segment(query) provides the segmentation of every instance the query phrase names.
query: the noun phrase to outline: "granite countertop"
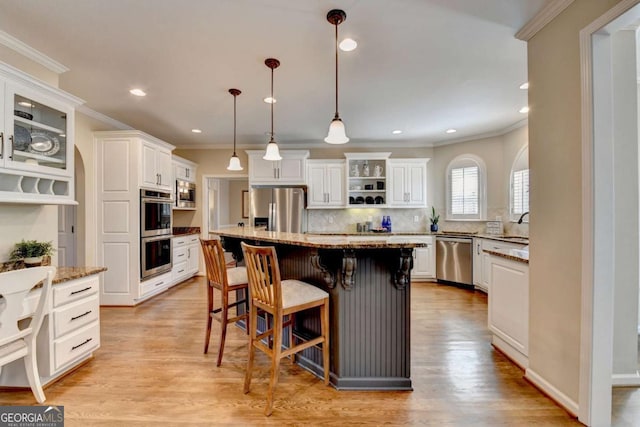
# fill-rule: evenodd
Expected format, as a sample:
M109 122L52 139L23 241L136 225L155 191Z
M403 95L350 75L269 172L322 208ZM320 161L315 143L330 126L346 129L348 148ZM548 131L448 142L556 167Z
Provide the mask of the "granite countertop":
M524 250L518 249L513 249L512 248L508 249L484 250L488 254L504 258L515 261L522 262L528 264L529 262L529 252Z
M108 269L105 267L57 267L56 274L52 282L54 284L58 284L88 276L102 272L106 271Z
M175 236L198 234L201 232L200 227L173 227L172 230L172 235Z
M418 239L404 233L401 235L389 235L389 233L367 233L367 235L349 235L343 234L335 235L304 233L294 233L267 231L262 228L244 227L235 227L221 230L217 230L211 233L220 236L287 244L300 246L330 249L343 249L347 248L354 249L399 248L409 248L426 246L426 243L422 242Z
M369 232L347 232L343 233L339 232L322 232L306 233L308 234L322 236L407 236L450 236L471 237L488 239L492 240L517 243L526 245L530 242L528 236L508 235L497 235L472 232L442 231L437 232L423 231L394 231L381 233Z

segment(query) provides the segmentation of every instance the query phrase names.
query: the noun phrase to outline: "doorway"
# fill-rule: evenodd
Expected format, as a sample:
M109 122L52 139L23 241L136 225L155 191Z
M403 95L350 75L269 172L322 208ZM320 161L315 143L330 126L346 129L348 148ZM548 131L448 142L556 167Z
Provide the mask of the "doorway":
M203 176L203 207L203 217L204 233L208 234L215 230L238 226L236 225L241 222L248 224L248 209L246 196L249 189L248 181L248 177L244 176L240 177L236 176Z

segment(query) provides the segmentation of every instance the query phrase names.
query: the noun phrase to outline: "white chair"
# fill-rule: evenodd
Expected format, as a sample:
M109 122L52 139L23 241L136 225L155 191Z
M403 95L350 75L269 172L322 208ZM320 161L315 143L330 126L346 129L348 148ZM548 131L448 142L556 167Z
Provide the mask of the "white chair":
M0 304L0 373L3 366L24 357L25 368L29 384L38 403L43 403L46 399L43 391L38 372L36 356L36 340L38 332L42 324L45 311L51 291L52 280L55 274L55 267L36 267L0 273L0 295L4 300L4 304ZM34 313L25 318L32 317L27 327L20 329L18 322L24 318L25 301L31 291L38 282L42 282L42 288Z

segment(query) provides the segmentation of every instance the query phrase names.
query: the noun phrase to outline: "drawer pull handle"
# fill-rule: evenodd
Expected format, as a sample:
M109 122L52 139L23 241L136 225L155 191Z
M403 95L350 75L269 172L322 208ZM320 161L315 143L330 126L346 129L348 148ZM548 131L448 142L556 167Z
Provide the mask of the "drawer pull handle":
M76 291L71 292L70 295L72 295L84 292L88 290L92 289L92 287L86 287L86 288Z
M82 314L71 318L70 320L73 321L83 317L91 313L93 311L91 310L88 311Z
M162 281L154 285L157 286L155 287L160 286L164 284L164 281Z
M83 342L77 345L72 347L71 349L72 351L76 349L89 343L94 338L88 338Z

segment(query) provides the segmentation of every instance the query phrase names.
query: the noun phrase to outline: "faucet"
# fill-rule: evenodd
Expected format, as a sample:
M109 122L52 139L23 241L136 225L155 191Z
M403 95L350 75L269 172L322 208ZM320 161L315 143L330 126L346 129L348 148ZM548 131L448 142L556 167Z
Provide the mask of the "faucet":
M518 224L522 224L524 216L529 214L529 211L527 211L522 214L517 222Z

